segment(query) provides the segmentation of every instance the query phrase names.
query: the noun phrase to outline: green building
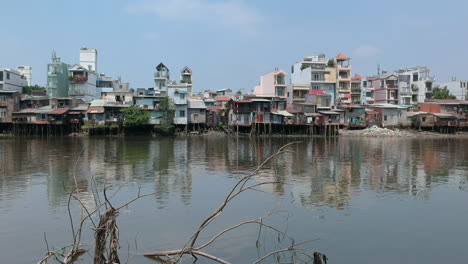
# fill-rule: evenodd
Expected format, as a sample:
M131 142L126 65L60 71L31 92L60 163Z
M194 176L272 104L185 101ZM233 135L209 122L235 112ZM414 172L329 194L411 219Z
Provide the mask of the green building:
M52 63L48 63L47 80L47 93L49 97L68 97L69 87L68 73L69 65L65 63L61 62L60 57L57 57L54 50L52 53Z

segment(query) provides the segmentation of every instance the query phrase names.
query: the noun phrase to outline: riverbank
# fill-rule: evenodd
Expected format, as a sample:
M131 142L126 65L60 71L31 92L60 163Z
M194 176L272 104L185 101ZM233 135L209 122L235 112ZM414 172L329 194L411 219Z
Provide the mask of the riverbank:
M141 136L157 138L184 137L226 137L238 135L242 137L299 137L303 138L318 137L326 137L323 135L285 134L279 134L277 133L269 135L252 135L249 133L226 133L225 131L215 130L210 130L203 132L178 132L171 135L163 135L155 133L133 134L122 134L124 133L117 134L113 133L109 134L98 134L90 133L87 131L74 132L67 135L59 135L59 137L92 137L96 136L103 137L128 137ZM460 131L451 134L447 134L430 131L422 131L411 129L407 129L367 128L366 129L356 130L340 129L338 135L332 137L342 136L343 137L400 137L407 138L428 137L449 138L468 137L468 132L464 131ZM0 137L22 137L12 134L4 134L0 133ZM58 137L56 136L41 136L44 137Z

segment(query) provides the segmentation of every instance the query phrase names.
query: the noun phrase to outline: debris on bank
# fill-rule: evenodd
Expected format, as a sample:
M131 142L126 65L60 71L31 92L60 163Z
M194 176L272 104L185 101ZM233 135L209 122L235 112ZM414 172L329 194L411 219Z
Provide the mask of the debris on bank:
M397 131L392 130L384 128L376 127L378 126L373 125L361 131L361 135L368 136L401 136L401 134Z

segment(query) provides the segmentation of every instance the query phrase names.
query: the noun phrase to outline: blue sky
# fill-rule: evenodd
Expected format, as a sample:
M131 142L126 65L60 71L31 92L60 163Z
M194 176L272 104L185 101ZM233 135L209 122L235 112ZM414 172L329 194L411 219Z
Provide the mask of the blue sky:
M352 58L353 71L365 76L375 74L378 62L387 70L420 65L429 66L438 80L448 80L453 74L460 79L468 79L468 21L466 17L468 1L462 0L435 1L403 0L382 1L368 0L342 0L326 1L304 0L261 0L255 1L217 0L84 0L71 2L58 0L42 1L7 1L3 3L1 15L3 32L0 44L0 66L11 68L21 65L31 65L33 69L33 81L43 86L46 82L46 68L52 49L68 64L78 63L80 47L98 48L99 54L99 71L115 76L121 75L123 80L130 82L132 87L151 87L154 68L160 62L164 62L171 70L174 78L186 64L193 70L195 91L228 88L249 91L258 83L259 76L279 67L289 72L291 64L310 54L322 52L331 57L341 52Z

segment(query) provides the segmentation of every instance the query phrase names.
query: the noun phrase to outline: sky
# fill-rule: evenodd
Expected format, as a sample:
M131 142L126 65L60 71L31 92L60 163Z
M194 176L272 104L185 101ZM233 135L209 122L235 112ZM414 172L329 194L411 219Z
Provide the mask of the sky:
M172 80L178 78L180 70L187 65L193 70L194 91L213 90L229 88L249 92L259 81L259 77L279 67L289 73L292 64L313 53L325 53L328 59L342 53L351 58L354 73L366 76L375 74L378 64L387 71L420 65L429 67L438 81L449 80L452 75L460 79L468 79L468 21L466 17L468 1L464 0L398 0L386 1L364 0L331 0L327 1L305 0L91 0L72 1L54 0L42 1L25 0L21 1L3 1L0 16L2 22L2 35L0 39L0 67L15 68L19 65L29 65L33 67L33 84L46 85L47 67L53 50L68 64L79 63L79 49L84 46L98 49L98 71L115 77L121 76L123 81L130 82L132 88L152 87L155 68L161 61L170 68Z

